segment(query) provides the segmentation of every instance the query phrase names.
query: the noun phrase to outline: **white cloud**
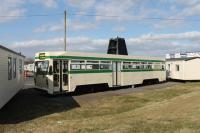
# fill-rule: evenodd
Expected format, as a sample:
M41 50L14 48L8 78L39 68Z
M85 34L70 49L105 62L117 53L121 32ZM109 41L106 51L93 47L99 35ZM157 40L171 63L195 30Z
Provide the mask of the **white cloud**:
M192 31L194 32L189 32L174 34L161 34L157 35L149 34L144 35L139 38L135 39L138 40L149 41L153 41L158 40L158 41L162 40L163 41L170 40L174 41L175 40L189 40L191 41L200 40L200 32L196 31Z
M24 4L24 0L1 0L0 9L0 16L5 16L3 15L9 16L19 16L24 14L26 10L22 8L19 7ZM12 19L17 19L17 17L16 18L14 17L3 17L5 18L0 18L0 22L4 22L14 20Z
M78 31L89 30L94 29L98 27L98 23L87 22L83 22L75 20L76 21L68 21L67 24L67 30ZM36 33L51 32L55 32L64 31L64 23L60 21L60 22L55 23L51 23L43 25L34 29L33 32Z
M58 6L58 3L57 2L59 1L55 0L38 0L38 2L42 4L46 7L50 8L54 8Z
M63 41L64 43L63 38L60 38L58 37L56 38L44 40L33 40L21 42L16 42L11 46L13 49L18 48L26 48L41 47L45 47L54 46L58 45L58 46L62 44Z
M43 25L34 29L33 32L36 33L52 32L54 32L64 31L64 24L60 23L56 24L49 24Z
M27 3L35 4L39 4L47 8L56 8L58 5L58 0L26 0Z
M78 8L82 11L84 11L94 6L94 5L96 1L97 0L65 0L67 3L68 4L70 5Z
M95 6L96 14L103 15L112 16L121 16L117 19L119 20L123 20L130 19L130 18L133 14L133 10L135 6L138 1L139 0L123 0L123 2L118 0L119 1L115 0L112 1L108 0L104 0L103 2L99 3ZM97 15L96 19L99 20L118 20L114 17L113 18L111 17L98 17Z
M170 5L171 5L171 6L170 10L166 11L165 16L171 17L170 16L172 17L170 18L183 18L183 19L191 16L195 16L200 14L200 1L198 0L175 0L173 1L167 1L167 3L164 3ZM162 1L160 2L163 4L164 4Z
M95 23L90 22L86 22L74 21L72 23L72 20L69 24L69 28L73 30L73 31L88 30L94 29L98 27L97 26L98 24L94 22Z
M26 3L33 4L42 5L43 7L50 8L54 8L58 7L58 4L60 0L21 0L24 1Z
M125 32L126 30L127 29L123 26L117 26L113 28L113 31L116 32Z
M174 34L148 34L137 37L126 38L127 48L128 46L128 51L130 55L140 55L163 56L167 53L175 52L188 51L195 51L200 50L200 32L193 31L195 32L189 32ZM73 51L94 52L102 53L106 53L108 45L109 40L108 38L104 39L95 39L88 37L72 37L67 39L67 44L68 50ZM29 55L41 50L41 49L46 51L51 50L62 50L64 46L64 42L62 37L56 37L58 38L54 38L45 40L33 40L21 42L17 42L12 45L11 48L20 50L21 51L28 51L28 55Z
M28 4L39 4L44 6L45 7L49 8L53 8L57 7L58 3L57 2L59 1L55 0L33 0L35 1L31 0L1 0L0 9L0 16L21 16L26 14L24 13L26 13L28 9L23 5ZM19 19L19 17L2 17L1 19L0 17L0 22L5 22L17 19Z

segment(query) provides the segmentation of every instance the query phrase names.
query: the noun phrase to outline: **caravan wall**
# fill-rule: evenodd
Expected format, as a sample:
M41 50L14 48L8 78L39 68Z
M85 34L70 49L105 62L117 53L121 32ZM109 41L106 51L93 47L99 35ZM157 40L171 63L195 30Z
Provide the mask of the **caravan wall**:
M24 72L23 68L24 62L24 56L23 56L0 45L0 109L15 95L18 91L24 87Z

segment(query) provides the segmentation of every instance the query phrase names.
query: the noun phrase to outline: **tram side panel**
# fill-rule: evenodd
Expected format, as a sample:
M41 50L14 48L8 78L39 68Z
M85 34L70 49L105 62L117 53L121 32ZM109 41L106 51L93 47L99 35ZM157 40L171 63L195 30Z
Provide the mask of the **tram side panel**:
M122 72L122 85L129 85L142 84L144 80L157 79L159 80L159 82L165 81L166 79L166 72L164 71L145 71L143 72Z
M111 88L112 84L112 72L108 73L84 73L84 74L82 73L70 74L70 91L74 91L76 87L82 85L87 85L98 84L107 83Z

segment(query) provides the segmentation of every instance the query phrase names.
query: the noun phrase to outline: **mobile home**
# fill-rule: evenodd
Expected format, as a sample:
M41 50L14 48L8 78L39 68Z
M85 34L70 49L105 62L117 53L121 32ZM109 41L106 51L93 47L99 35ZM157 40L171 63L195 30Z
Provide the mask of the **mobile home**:
M166 62L167 78L171 79L180 80L200 80L200 57L190 57L188 58L175 58L167 59Z
M0 109L16 94L19 90L23 88L24 84L24 69L23 71L24 59L25 57L19 53L18 53L7 48L1 45L0 46Z

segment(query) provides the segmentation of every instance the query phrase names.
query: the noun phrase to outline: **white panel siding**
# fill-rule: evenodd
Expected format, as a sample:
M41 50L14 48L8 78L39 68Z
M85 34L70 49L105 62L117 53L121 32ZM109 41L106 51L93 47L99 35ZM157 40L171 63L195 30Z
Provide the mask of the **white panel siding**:
M23 63L24 59L23 57L13 53L0 48L0 108L1 108L24 86L24 76L23 71L21 75L20 73L19 70L19 59L23 59L22 60ZM13 58L15 58L17 59L16 68L16 78L14 79L12 73L12 80L8 80L8 57L10 57L12 58L12 62L13 64ZM12 64L12 69L13 69L13 65Z
M196 59L190 60L186 62L185 63L185 68L184 79L187 80L200 80L200 59L198 58Z
M194 59L193 59L185 61L186 60L178 61L168 61L166 62L167 70L167 71L171 71L170 72L170 76L168 76L168 78L180 80L200 80L200 59L198 58ZM176 65L179 65L180 69L179 71L176 71ZM169 70L168 69L168 64L170 64L171 69Z

